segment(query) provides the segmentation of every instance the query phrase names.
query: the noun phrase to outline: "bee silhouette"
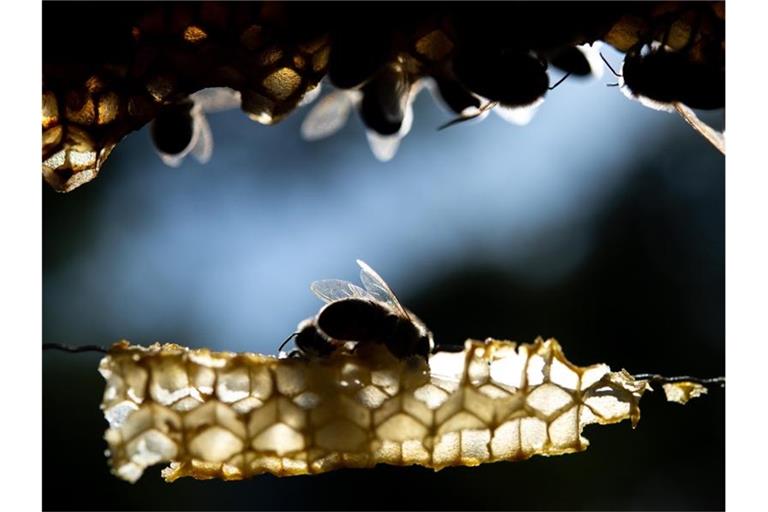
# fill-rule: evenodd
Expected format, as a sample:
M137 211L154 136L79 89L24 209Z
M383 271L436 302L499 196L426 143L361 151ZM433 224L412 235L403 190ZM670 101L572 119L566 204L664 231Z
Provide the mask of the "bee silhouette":
M205 164L211 159L213 148L213 138L205 113L213 113L240 107L240 93L228 88L209 88L201 90L178 102L164 107L150 125L150 131L156 149L162 161L169 166L178 167L190 152L200 163Z
M361 269L360 276L364 289L348 281L335 279L315 281L309 286L313 293L327 303L316 315L299 323L296 332L284 342L280 349L293 337L296 350L292 355L320 358L326 357L351 341L357 345L371 343L385 345L392 354L399 359L418 357L427 358L434 345L432 334L419 318L402 306L386 282L365 262L356 260Z

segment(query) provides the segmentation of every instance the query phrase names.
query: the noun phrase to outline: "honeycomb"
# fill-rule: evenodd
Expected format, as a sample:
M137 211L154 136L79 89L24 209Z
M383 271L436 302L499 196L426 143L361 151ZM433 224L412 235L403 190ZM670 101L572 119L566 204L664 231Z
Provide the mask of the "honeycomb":
M604 363L581 368L567 361L557 340L540 338L530 345L496 340L467 340L463 352L439 352L428 359L398 360L381 346L360 346L352 352L340 351L325 359L279 358L250 353L228 353L157 343L145 348L123 341L114 345L100 363L99 371L107 381L102 406L109 428L105 433L113 474L133 483L149 465L171 462L161 475L168 481L184 478L238 480L265 473L281 476L323 473L339 468L368 468L380 463L395 465L420 465L438 470L450 466L474 466L489 462L522 460L537 455L559 455L585 450L589 442L580 434L587 424L610 424L630 419L634 427L640 417L638 402L650 385L647 380L637 380L625 371L613 372Z

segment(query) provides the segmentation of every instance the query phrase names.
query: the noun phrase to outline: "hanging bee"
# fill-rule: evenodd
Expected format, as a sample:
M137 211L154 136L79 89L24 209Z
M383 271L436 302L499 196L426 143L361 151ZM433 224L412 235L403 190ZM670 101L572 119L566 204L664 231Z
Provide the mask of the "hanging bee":
M492 110L505 120L514 124L523 125L529 123L548 91L555 88L572 74L584 67L582 62L574 62L574 55L570 55L570 61L564 58L560 60L566 65L579 69L567 70L566 74L550 87L546 60L533 51L514 48L476 47L466 50L457 52L453 59L452 66L453 72L461 85L481 102L481 106L477 107L464 95L454 86L451 90L438 87L439 94L444 98L459 99L470 109L459 117L443 125L438 129L443 129L458 123L473 119L482 119ZM586 63L591 68L591 62Z
M204 164L210 160L213 149L213 137L205 114L227 110L240 106L240 93L226 88L210 88L199 91L184 99L161 110L150 126L150 132L157 151L163 162L169 166L178 167L190 152L199 163Z
M683 6L657 18L638 38L637 42L627 50L621 70L617 73L603 57L609 68L618 78L621 91L628 97L657 110L673 111L676 103L682 103L693 109L713 110L725 108L725 79L724 20L720 19L715 4L694 3Z
M296 355L320 358L328 356L350 341L356 345L373 343L385 345L394 356L400 359L418 357L427 358L434 345L432 334L420 319L403 307L385 281L365 262L356 260L361 269L360 276L364 289L350 282L335 279L314 281L309 289L326 303L316 316L302 321L296 331L283 345L293 337L297 351Z
M711 61L695 61L687 50L672 51L662 43L639 44L626 53L620 76L620 84L623 83L622 90L632 98L656 109L671 110L674 103L679 102L695 109L719 109L725 107L725 68Z

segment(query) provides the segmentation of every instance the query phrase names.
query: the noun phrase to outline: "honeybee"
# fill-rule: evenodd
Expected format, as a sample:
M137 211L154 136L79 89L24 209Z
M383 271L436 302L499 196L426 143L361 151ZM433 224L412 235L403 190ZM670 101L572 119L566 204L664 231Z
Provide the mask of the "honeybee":
M456 124L470 120L483 118L492 110L505 120L513 124L522 125L529 123L548 91L556 87L572 73L569 72L555 84L550 87L546 60L533 51L516 48L476 47L457 52L453 57L452 70L461 88L454 87L450 90L444 86L438 86L438 91L450 108L455 109L448 101L455 102L458 108L464 107L460 116L443 125L438 129L443 129ZM481 106L471 101L462 89L478 100Z
M384 344L394 356L400 359L407 359L415 356L426 359L434 346L432 334L420 319L403 307L386 282L365 262L356 260L361 269L360 276L364 289L348 281L334 279L315 281L310 286L311 291L326 303L315 316L302 321L296 331L283 345L292 338L297 349L296 355L320 358L328 356L347 343L362 344Z
M211 88L201 90L178 102L167 106L161 110L151 124L150 132L157 151L162 161L169 166L178 167L190 152L200 163L205 164L211 159L213 148L213 138L205 113L219 112L240 106L240 93L227 88Z
M639 44L626 53L621 73L621 80L626 87L622 88L625 93L647 105L661 110L671 110L673 103L680 102L693 109L719 109L725 107L725 68L711 62L695 62L685 50L673 51L666 49L663 43Z

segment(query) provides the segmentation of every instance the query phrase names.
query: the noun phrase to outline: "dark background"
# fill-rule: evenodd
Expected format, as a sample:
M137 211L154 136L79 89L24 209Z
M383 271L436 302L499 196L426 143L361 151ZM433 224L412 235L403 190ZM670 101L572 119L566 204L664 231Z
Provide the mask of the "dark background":
M614 369L705 376L724 375L724 158L675 115L651 111L602 86L609 78L588 84L568 81L550 95L529 127L513 127L492 116L481 124L434 131L447 118L424 93L417 102L414 128L392 163L377 163L367 150L360 122L354 117L337 137L313 144L299 140L300 111L274 128L255 125L237 111L209 117L218 149L207 167L188 160L181 169L165 169L154 154L146 129L127 138L113 154L98 179L70 194L59 195L44 186L44 341L105 345L124 337L136 343L172 341L189 346L274 353L280 341L321 304L306 289L313 279L336 277L357 281L354 258L364 258L388 280L403 302L431 327L439 343L459 343L467 337L498 337L527 342L539 335L558 338L571 362L582 365L605 361ZM155 466L133 486L110 475L102 437L107 425L99 408L104 381L96 371L99 354L43 354L43 504L45 509L681 509L724 509L725 392L717 387L684 407L665 402L660 389L642 399L642 419L634 432L628 423L585 430L591 448L580 454L434 471L417 467L338 471L322 475L279 479L266 475L242 482L180 480L166 485Z

